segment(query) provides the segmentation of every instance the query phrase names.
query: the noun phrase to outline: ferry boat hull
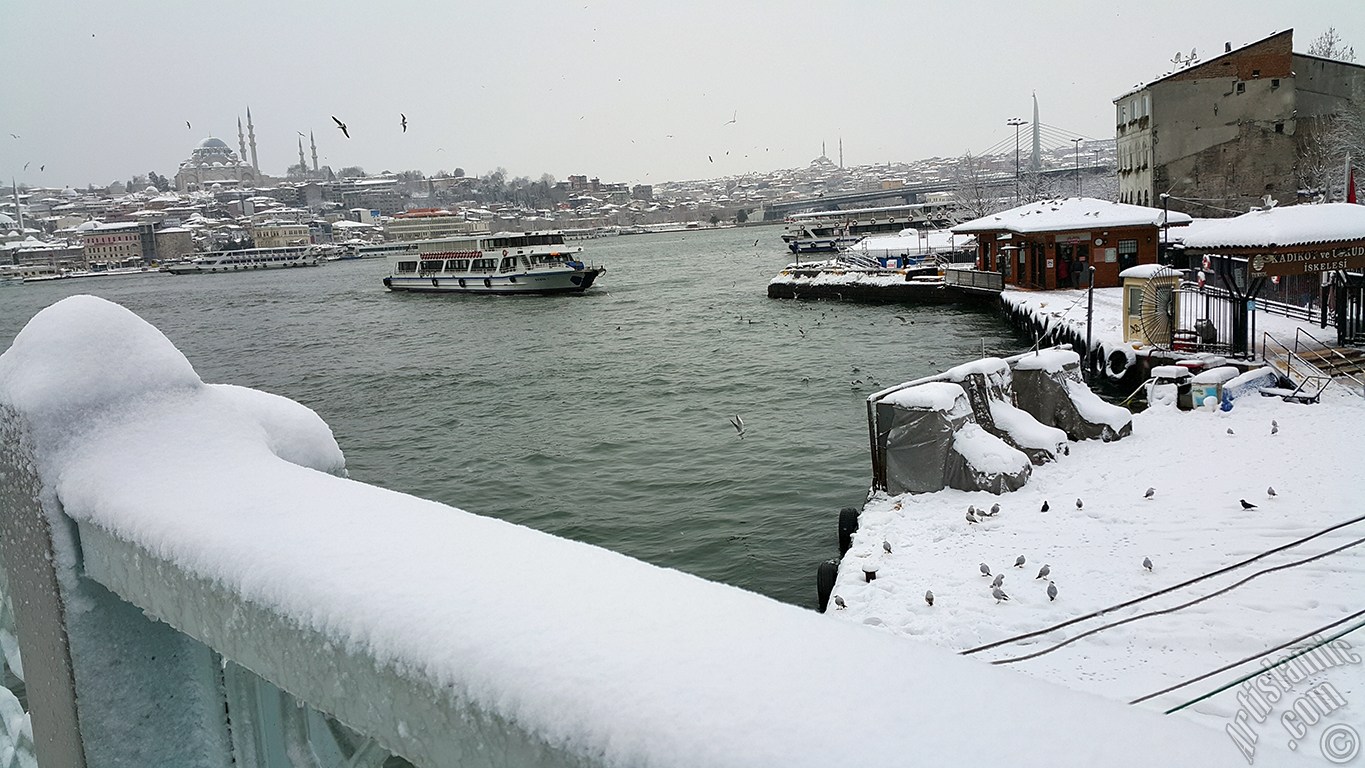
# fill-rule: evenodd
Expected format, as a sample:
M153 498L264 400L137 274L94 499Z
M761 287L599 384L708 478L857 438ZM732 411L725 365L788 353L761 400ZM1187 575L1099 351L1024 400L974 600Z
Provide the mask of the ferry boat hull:
M237 251L218 251L203 255L190 261L164 265L161 270L176 275L222 273L314 266L319 266L320 254L315 248L286 247L273 249L245 249Z
M521 294L536 294L581 293L591 287L598 276L606 271L604 267L586 267L580 270L570 270L475 277L459 277L450 275L410 276L391 275L384 278L383 283L390 291L401 291L437 293L500 294L508 295Z
M387 290L432 293L497 294L501 295L582 293L590 288L606 268L584 263L581 259L582 247L566 245L566 235L560 231L478 234L417 241L411 247L390 255L391 271L382 281Z

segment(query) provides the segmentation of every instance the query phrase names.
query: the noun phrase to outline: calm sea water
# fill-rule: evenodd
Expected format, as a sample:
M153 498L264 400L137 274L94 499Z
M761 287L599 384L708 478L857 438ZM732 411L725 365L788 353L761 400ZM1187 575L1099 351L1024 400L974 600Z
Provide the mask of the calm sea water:
M231 275L106 278L0 287L0 350L40 308L71 294L90 293L118 302L158 327L185 353L205 381L247 385L289 397L315 409L332 427L353 478L590 543L805 606L815 605L814 569L836 551L837 509L862 502L870 480L864 397L879 386L916 378L982 353L1006 354L1026 347L994 312L966 308L885 306L768 300L765 283L787 260L775 226L610 238L584 242L586 259L609 269L586 295L551 297L416 296L387 293L380 283L387 266L379 260L335 262L316 269ZM747 428L742 440L727 420L741 415Z

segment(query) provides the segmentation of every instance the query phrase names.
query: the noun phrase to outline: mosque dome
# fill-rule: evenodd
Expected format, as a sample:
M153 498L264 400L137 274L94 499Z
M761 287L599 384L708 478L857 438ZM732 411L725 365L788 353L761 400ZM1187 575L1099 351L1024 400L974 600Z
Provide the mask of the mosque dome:
M226 150L231 151L231 149L226 143L219 139L214 137L208 137L203 140L197 145L196 149Z

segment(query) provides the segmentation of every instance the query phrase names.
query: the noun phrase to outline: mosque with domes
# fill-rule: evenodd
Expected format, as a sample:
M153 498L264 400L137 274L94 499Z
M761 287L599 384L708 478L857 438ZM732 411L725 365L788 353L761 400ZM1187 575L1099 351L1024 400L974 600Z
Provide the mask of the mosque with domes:
M249 107L247 113L247 134L243 135L241 119L237 119L240 154L234 152L228 144L220 139L210 136L199 142L188 159L181 163L174 181L178 191L205 190L216 184L222 186L256 186L265 180L259 170L254 126ZM250 147L250 164L246 161L248 135Z
M227 186L253 186L259 175L254 167L242 159L223 140L209 136L198 143L188 159L181 163L175 178L175 187L181 191L206 190L215 183Z

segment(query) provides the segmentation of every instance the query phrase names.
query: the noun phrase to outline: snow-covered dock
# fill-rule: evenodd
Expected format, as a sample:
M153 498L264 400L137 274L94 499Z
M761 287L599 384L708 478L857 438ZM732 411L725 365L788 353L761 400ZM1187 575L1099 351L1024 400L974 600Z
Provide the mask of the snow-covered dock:
M1263 763L1268 750L1286 748L1318 756L1340 746L1341 724L1359 725L1365 693L1365 609L1365 517L1360 457L1365 451L1365 400L1346 386L1332 386L1311 406L1252 394L1233 400L1231 410L1158 405L1133 416L1131 436L1117 442L1077 441L1058 460L1035 466L1022 489L1002 494L946 489L931 493L872 496L861 513L858 530L839 568L828 616L961 652L1050 681L1157 712L1180 708L1178 716L1206 724L1223 738L1218 749ZM1007 292L1004 302L1034 319L1045 332L1065 328L1070 339L1085 336L1085 291ZM1134 353L1121 339L1121 289L1095 290L1094 340L1101 350ZM1286 663L1265 679L1253 674L1295 652L1349 630L1344 636L1311 652L1307 662ZM1257 327L1293 339L1298 322L1261 313ZM967 509L990 510L999 504L999 512L964 520ZM1225 685L1231 688L1190 704Z
M967 586L916 530L896 535L882 587L844 589L855 622L844 622L593 547L346 479L342 454L325 423L301 404L249 389L204 383L166 337L125 309L92 297L72 297L39 313L0 358L0 544L10 588L23 591L4 615L3 655L8 672L23 678L31 711L1 688L0 751L29 734L43 765L175 765L190 768L255 763L238 754L263 725L221 681L239 665L357 732L372 765L392 751L420 766L822 766L865 762L879 765L1218 766L1244 763L1219 732L1036 679L949 652L1020 624L1033 600L977 608ZM926 572L941 573L945 637L922 631L929 642L907 642L878 629L913 634L913 607L892 609L904 580ZM1174 553L1139 540L1164 570L1196 568L1219 554L1208 547ZM880 532L892 536L893 500L870 506L858 552ZM1008 543L1013 508L966 541ZM1110 594L1064 583L1066 599L1091 604ZM1324 616L1351 596L1318 593L1311 609ZM1266 514L1252 529L1268 539L1284 527L1282 516ZM945 541L961 533L945 521L926 532ZM1119 568L1121 547L1110 566L1115 586L1131 580ZM1307 498L1305 489L1285 480L1285 501ZM1316 517L1337 511L1341 499L1330 494ZM962 625L973 613L984 619L977 632ZM1082 567L1057 553L1055 568Z

